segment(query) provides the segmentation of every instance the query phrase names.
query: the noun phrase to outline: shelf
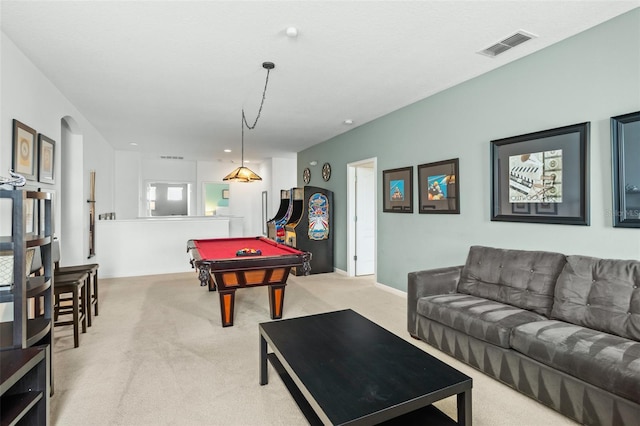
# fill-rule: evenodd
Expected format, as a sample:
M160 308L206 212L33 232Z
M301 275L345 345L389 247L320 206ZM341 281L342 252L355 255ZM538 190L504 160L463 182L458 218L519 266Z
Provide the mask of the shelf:
M13 285L0 291L0 302L13 304L13 321L0 323L0 369L2 373L2 386L0 426L19 424L48 424L49 397L53 392L53 366L50 348L53 338L53 268L52 259L53 225L52 221L53 205L53 196L50 192L29 191L20 189L4 190L0 191L0 198L12 200L12 221L10 235L0 236L0 250L7 251L14 256ZM28 277L30 266L25 262L27 250L39 247L42 258L43 277ZM29 300L39 296L45 297L44 315L29 319ZM39 362L29 367L30 362L29 355L42 354ZM32 206L33 220L32 226L27 226L26 222L31 220L25 213L26 209ZM21 366L22 372L14 371L13 364ZM8 354L17 354L15 360L8 358ZM33 345L44 346L33 349ZM36 232L26 232L27 228Z
M39 191L26 191L26 198L30 199L45 200L51 200L51 193L47 192Z
M47 355L49 348L33 348L17 349L0 352L0 426L20 424L49 424L49 411L47 391Z
M27 320L27 347L32 346L44 338L51 329L51 320L46 318L39 317L37 318ZM7 347L13 347L13 321L0 323L0 347L4 348Z
M33 247L45 245L50 244L52 240L50 236L31 234L27 234L25 238L26 247ZM13 251L15 246L12 236L0 236L0 251Z
M35 297L38 296L46 290L50 288L51 284L51 279L44 276L39 276L35 277L27 277L27 287L26 292L27 298Z
M0 426L7 426L15 424L15 421L24 417L43 397L43 392L27 392L19 394L11 395L2 398L2 405L0 408L0 420L1 418Z
M51 278L47 279L43 276L38 277L31 277L27 278L26 298L30 298L38 296L51 287ZM13 290L7 288L7 289L0 290L0 303L12 302L14 299Z
M8 236L0 236L0 251L13 251L14 249L14 245L12 237Z

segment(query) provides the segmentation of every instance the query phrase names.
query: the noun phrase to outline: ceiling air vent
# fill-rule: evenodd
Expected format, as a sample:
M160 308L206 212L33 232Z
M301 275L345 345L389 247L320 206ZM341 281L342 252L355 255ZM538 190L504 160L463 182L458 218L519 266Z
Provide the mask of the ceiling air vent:
M163 155L159 157L162 159L169 159L182 160L185 158L181 156L173 156Z
M500 54L501 54L510 49L536 37L536 36L530 33L523 31L519 31L514 34L495 44L477 53L487 56L491 57L495 57Z

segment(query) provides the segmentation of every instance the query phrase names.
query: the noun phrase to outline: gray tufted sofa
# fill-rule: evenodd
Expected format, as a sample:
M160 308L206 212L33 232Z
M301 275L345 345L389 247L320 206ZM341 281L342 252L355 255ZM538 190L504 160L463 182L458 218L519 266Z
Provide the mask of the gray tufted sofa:
M640 420L640 279L640 261L603 259L541 251L511 250L472 246L465 265L408 273L408 329L409 333L580 423L592 425L637 425Z

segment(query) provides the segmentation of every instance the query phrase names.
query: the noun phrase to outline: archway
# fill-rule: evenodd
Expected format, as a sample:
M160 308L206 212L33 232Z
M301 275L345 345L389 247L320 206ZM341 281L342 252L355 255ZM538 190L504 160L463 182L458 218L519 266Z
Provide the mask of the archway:
M80 128L76 121L70 116L66 116L61 119L61 146L60 189L58 215L60 219L60 230L56 233L60 238L61 264L83 264L86 257L87 238L85 238L88 221L86 212L87 206L84 188L83 169L83 136Z

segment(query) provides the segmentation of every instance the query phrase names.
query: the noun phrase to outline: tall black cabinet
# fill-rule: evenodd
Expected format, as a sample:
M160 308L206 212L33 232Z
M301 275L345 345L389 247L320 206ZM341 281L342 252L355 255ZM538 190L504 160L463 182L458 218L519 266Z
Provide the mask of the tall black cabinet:
M0 253L5 259L12 258L12 282L0 286L0 303L11 303L13 308L13 320L0 323L0 404L2 424L49 424L49 396L53 390L52 377L51 348L53 337L53 268L51 251L53 235L52 206L52 195L46 192L15 190L0 190L0 203L11 202L11 235L0 236ZM30 277L30 265L27 254L38 246L42 257L43 272L40 276ZM42 298L44 309L29 316L27 301L32 298Z

